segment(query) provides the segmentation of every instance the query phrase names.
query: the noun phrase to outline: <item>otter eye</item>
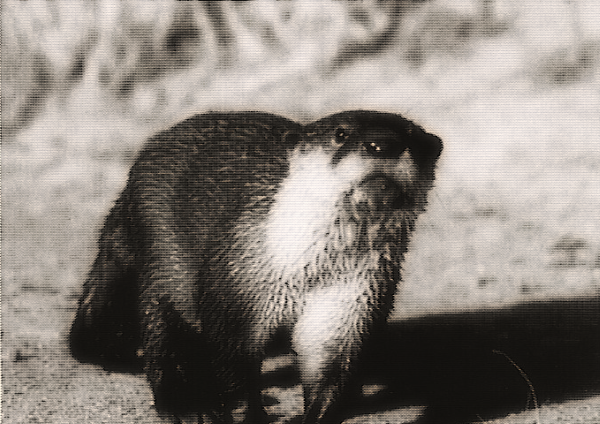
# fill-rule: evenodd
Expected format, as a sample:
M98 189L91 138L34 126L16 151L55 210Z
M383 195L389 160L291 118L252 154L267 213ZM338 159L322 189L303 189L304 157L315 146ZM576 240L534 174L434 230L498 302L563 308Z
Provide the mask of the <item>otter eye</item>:
M390 140L373 141L369 142L365 142L363 145L365 150L370 154L376 157L387 158L397 158L403 153L406 148L404 144L397 141L389 139Z
M346 142L349 136L348 132L344 129L343 128L340 128L336 129L335 134L334 143L340 145L338 144L342 144Z

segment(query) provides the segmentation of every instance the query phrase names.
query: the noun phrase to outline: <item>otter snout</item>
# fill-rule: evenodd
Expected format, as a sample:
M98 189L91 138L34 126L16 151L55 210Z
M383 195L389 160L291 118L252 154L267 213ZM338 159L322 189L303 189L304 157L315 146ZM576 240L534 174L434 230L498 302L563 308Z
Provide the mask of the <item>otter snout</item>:
M408 194L401 184L389 177L384 175L375 175L366 178L352 190L350 197L351 202L357 212L364 212L368 213L388 211L402 208L407 202L408 198Z

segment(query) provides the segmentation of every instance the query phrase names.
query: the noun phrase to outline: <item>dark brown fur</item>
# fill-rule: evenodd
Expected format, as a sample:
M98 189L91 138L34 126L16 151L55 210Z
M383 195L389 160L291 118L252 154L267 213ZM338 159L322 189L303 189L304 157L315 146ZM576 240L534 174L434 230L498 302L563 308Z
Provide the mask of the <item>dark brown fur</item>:
M259 373L266 346L277 332L285 328L292 334L300 365L305 395L304 422L340 422L341 416L336 408L351 381L353 367L368 336L384 322L392 306L394 291L400 279L400 266L416 217L424 208L441 147L439 139L397 115L356 111L334 115L306 126L273 115L258 113L210 114L195 116L152 138L132 168L128 184L108 216L99 243L99 253L85 285L70 340L73 353L81 360L98 362L109 368L143 367L153 389L157 409L177 415L193 413L206 414L219 421L230 422L232 403L244 392L249 397L248 422L266 421L260 402ZM335 215L311 246L302 265L281 265L267 237L273 232L271 220L289 174L292 151L304 155L315 151L331 156L330 169L335 169L349 155L391 167L402 152L407 151L416 171L413 180L388 184L388 176L371 173L335 198ZM339 288L358 287L358 296L342 317L335 336L318 343L313 356L310 332L321 312L310 309L317 302L346 302L334 293ZM375 149L378 145L389 146L383 153Z

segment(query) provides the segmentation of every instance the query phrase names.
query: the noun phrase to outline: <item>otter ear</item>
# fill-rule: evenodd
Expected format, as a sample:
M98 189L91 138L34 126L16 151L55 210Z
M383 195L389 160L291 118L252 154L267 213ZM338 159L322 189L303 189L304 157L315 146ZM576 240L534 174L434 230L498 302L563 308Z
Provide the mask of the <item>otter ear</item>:
M432 159L436 159L440 156L443 149L443 145L442 141L439 137L435 135L430 133L424 132L423 137L423 144L427 148Z
M435 135L427 132L420 128L415 131L412 131L413 142L410 148L415 157L415 160L422 166L426 167L435 165L435 164L441 153L443 148L443 144L441 139Z

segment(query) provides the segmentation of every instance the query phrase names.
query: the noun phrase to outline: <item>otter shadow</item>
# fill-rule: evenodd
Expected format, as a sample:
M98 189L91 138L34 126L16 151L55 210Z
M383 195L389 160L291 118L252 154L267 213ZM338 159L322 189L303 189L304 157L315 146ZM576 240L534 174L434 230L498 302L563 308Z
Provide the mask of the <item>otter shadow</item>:
M374 394L351 399L345 415L352 416L392 410L411 405L426 405L425 411L415 424L461 424L485 420L534 408L545 403L579 399L600 394L600 297L587 297L533 302L506 308L442 314L390 322L385 331L375 335L363 352L358 380L361 385L374 385L381 389ZM263 373L263 386L289 387L299 384L299 374L289 350L289 336L283 333L274 342L270 352L281 366ZM140 372L139 364L125 361L117 369L111 361L101 363L105 368L125 372ZM267 403L278 402L267 398Z
M412 405L426 405L425 411L415 424L461 424L485 420L534 408L545 403L579 399L600 394L600 297L590 297L530 302L506 308L442 314L391 322L386 330L375 336L364 352L358 378L360 385L374 385L381 390L371 395L351 399L346 416L353 416L396 409ZM286 386L298 384L297 370L291 365L266 374L264 383L268 386Z
M600 393L600 297L539 301L501 309L485 310L429 316L391 323L385 333L379 334L364 354L360 382L383 385L384 389L359 404L356 413L392 409L404 405L426 405L427 409L417 423L462 423L481 420L533 408L547 402L583 398Z

